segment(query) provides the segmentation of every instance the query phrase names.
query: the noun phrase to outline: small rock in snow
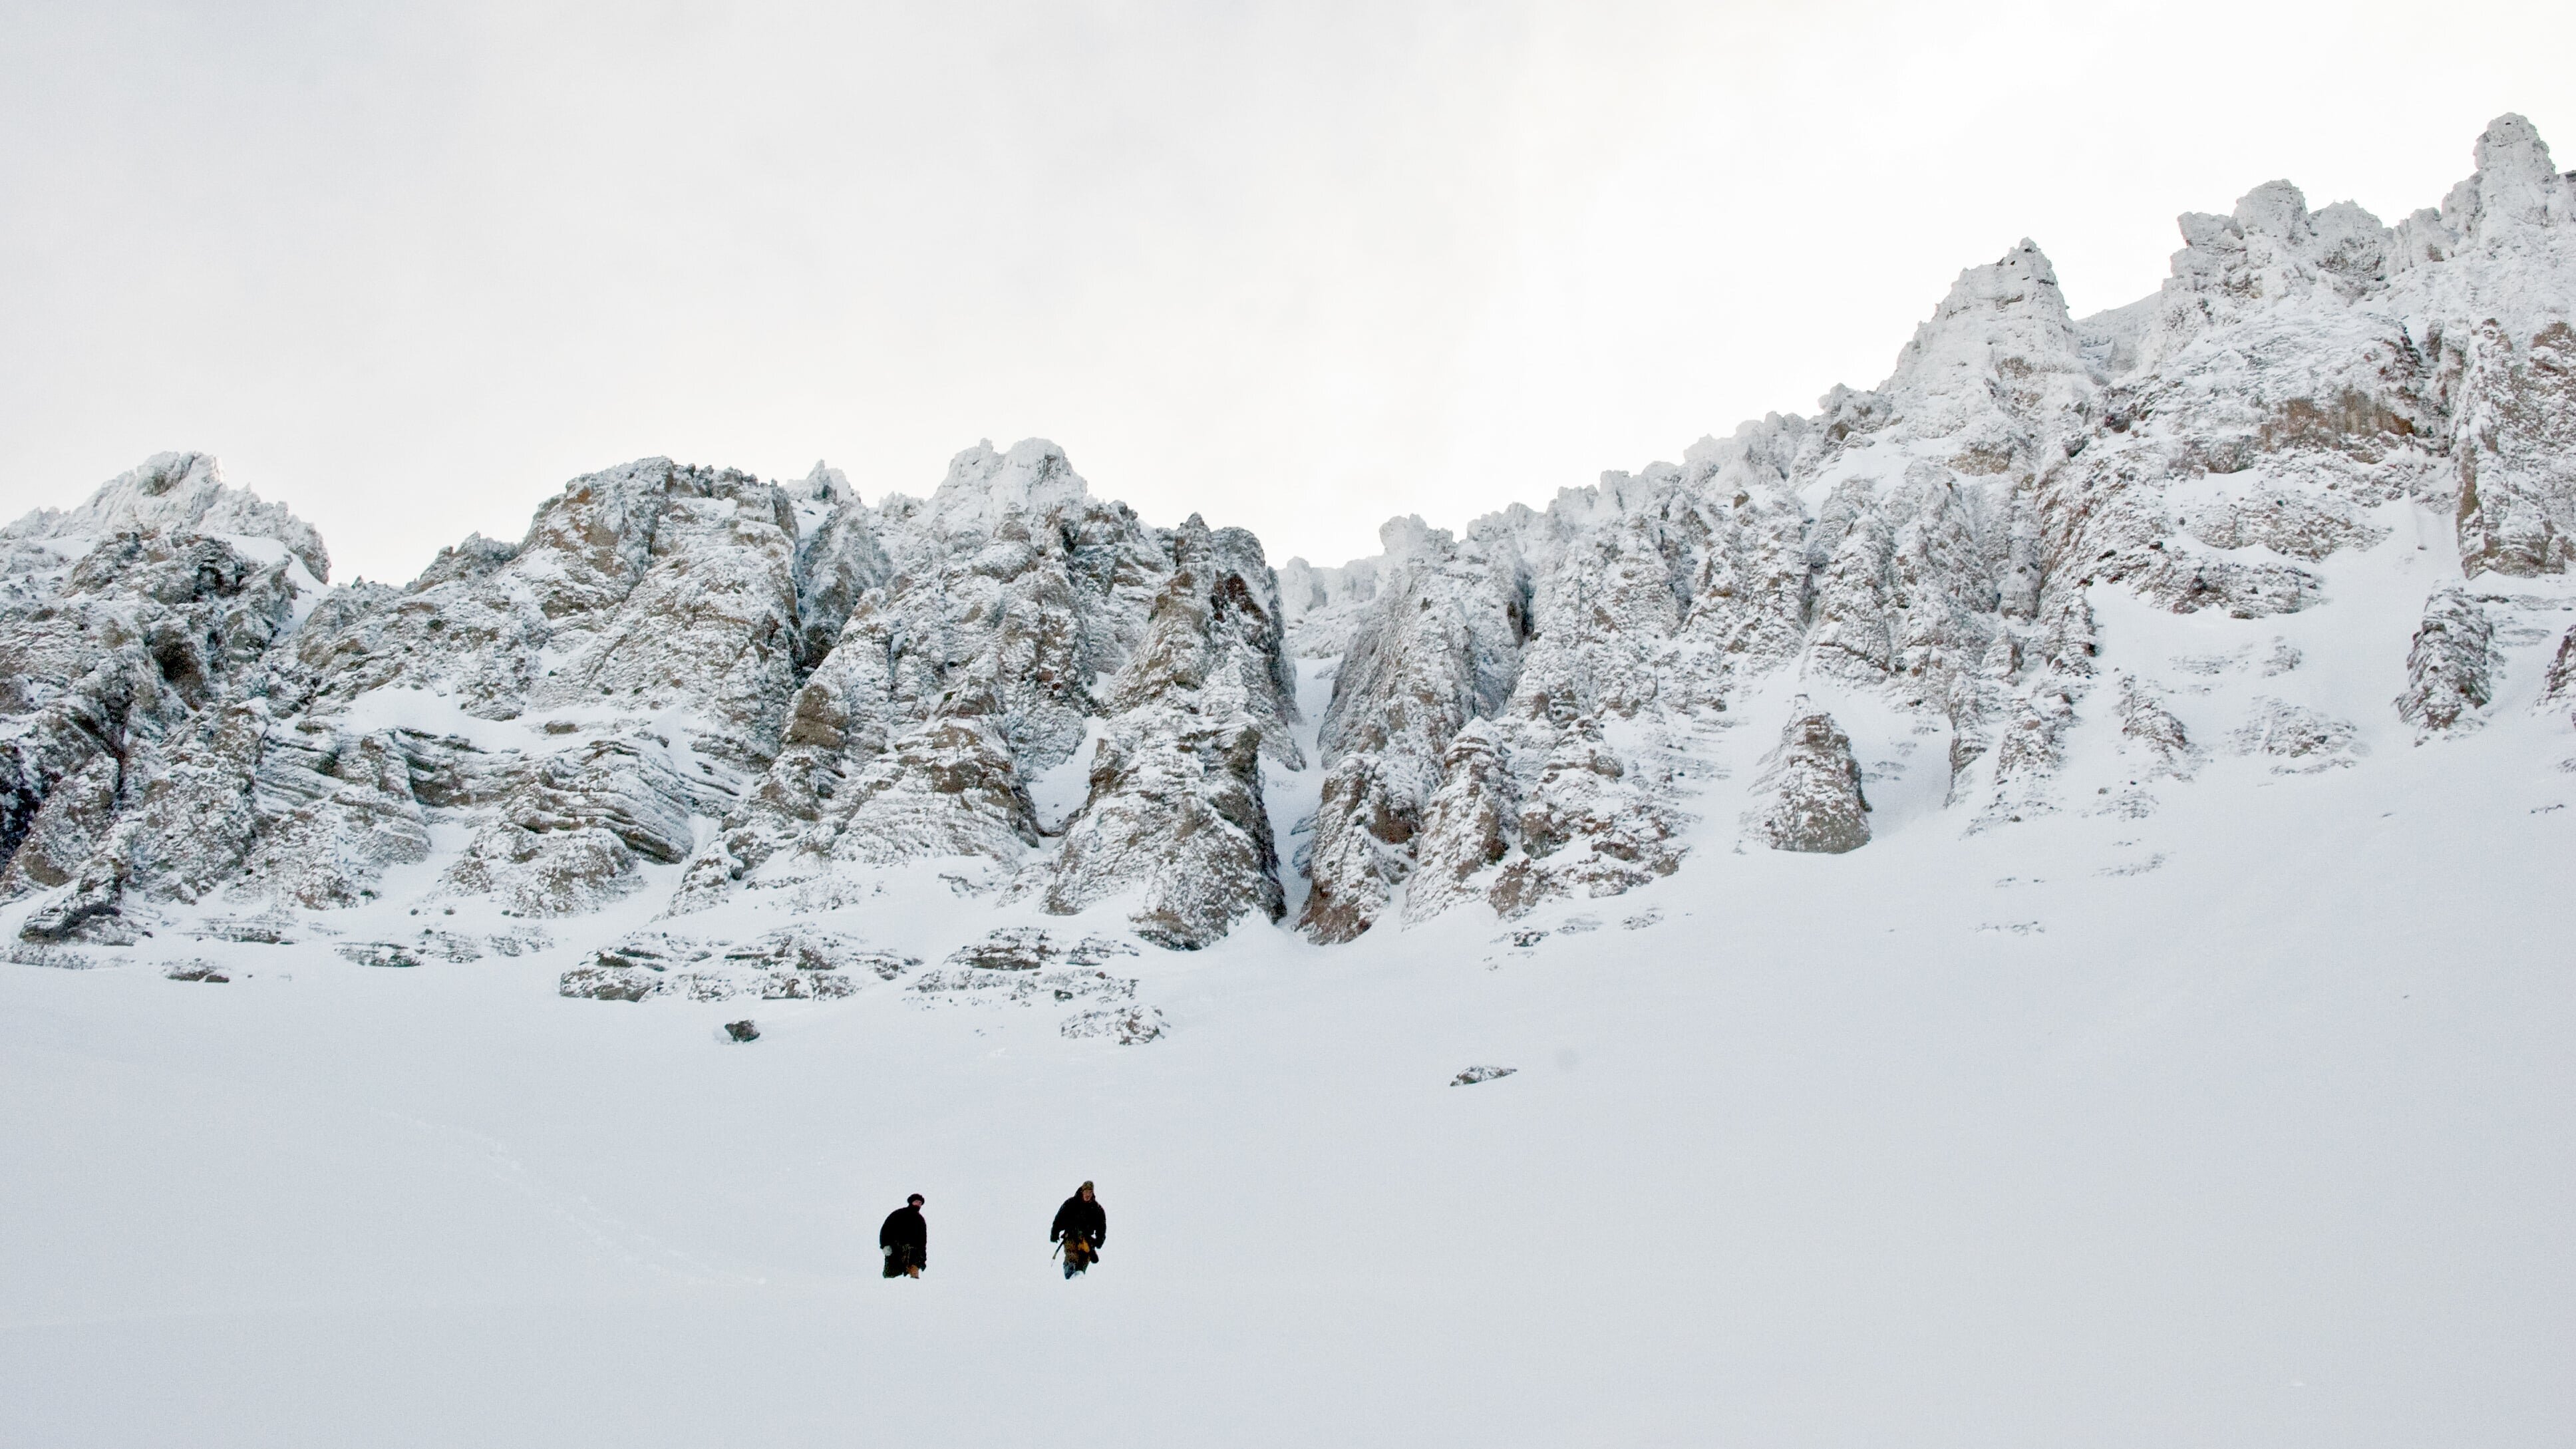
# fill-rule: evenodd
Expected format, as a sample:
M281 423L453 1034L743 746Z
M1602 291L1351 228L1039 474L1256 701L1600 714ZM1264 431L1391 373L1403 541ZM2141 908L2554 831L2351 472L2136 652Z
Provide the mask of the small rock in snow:
M575 968L564 973L559 982L559 995L567 998L622 1001L638 1001L671 990L668 978L653 971L634 967L593 965Z
M1120 1045L1140 1044L1158 1039L1167 1033L1167 1025L1159 1009L1149 1006L1131 1005L1083 1012L1066 1019L1060 1026L1060 1034L1068 1039L1107 1038Z

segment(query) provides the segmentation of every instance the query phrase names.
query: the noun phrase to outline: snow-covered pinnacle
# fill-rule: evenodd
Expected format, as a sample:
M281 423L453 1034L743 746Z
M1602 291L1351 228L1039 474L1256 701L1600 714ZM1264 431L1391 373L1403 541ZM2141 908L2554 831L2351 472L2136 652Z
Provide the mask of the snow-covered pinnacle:
M2340 282L2347 297L2357 296L2376 278L2384 260L2386 233L2376 217L2349 201L2340 201L2312 214L2300 189L2286 180L2274 180L2249 191L2227 217L2188 212L2179 221L2188 246L2174 256L2174 271L2184 290L2255 300L2293 296L2322 281Z
M2556 170L2549 147L2529 120L2511 112L2492 121L2474 145L2477 173L2457 186L2442 205L2442 219L2464 238L2483 241L2505 230L2567 225L2576 213L2576 187Z
M1380 526L1379 535L1384 558L1390 562L1400 563L1420 556L1432 543L1435 532L1418 514L1390 518Z
M2035 242L2025 238L1994 263L1963 269L1932 317L1920 325L1901 353L1883 391L1902 400L1977 391L1997 372L2024 370L2081 375L2086 371L2074 344L2072 325L2051 264Z
M164 452L102 485L84 504L69 510L41 509L0 530L0 538L25 539L91 538L120 533L228 535L274 540L298 558L317 582L327 580L330 561L319 533L281 503L264 503L249 489L224 484L216 458L199 452Z
M1079 505L1088 499L1087 488L1058 446L1044 439L1024 439L1004 453L996 453L988 439L955 456L929 504L942 529L955 534L990 534L1009 514L1042 514Z
M1964 472L1998 472L2044 436L2054 437L2091 391L2090 370L2050 263L2034 242L2025 239L1996 262L1963 270L1933 316L1918 327L1881 391L1918 437L1958 437Z

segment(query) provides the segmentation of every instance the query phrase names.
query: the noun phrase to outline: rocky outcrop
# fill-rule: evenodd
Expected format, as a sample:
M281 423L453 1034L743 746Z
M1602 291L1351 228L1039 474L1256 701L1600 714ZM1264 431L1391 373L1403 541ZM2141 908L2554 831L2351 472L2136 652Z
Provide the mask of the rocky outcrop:
M2576 704L2576 628L2571 628L2561 638L2543 679L2542 700L2544 705Z
M1476 899L1509 917L1556 896L1613 894L1671 873L1682 859L1693 738L1765 679L1788 669L1892 696L1979 737L2015 689L2039 605L2041 533L2035 479L2081 435L2096 385L2045 258L2027 243L1991 266L1968 269L1877 391L1828 394L1822 419L1771 418L1691 449L1684 460L1563 494L1546 511L1510 510L1472 525L1463 540L1420 532L1379 593L1344 662L1323 736L1330 773L1309 859L1314 887L1302 923L1320 939L1346 939L1378 918L1400 885L1412 920Z
M636 932L595 953L588 962L561 974L557 994L570 998L609 1001L640 1001L659 996L680 996L697 1002L749 998L768 1000L830 1000L850 996L873 981L891 981L921 964L919 960L869 946L845 934L797 926L769 932L750 941L728 945L660 931Z
M2186 725L2168 709L2156 688L2134 677L2125 675L2120 681L2115 706L2124 747L2144 760L2146 773L2187 781L2197 772L2204 753L2193 743Z
M243 864L240 892L314 910L352 906L374 897L376 884L388 867L428 860L432 850L425 812L413 790L410 759L392 732L350 734L314 718L269 726L252 783L262 824Z
M2576 334L2564 320L2554 320L2528 337L2515 336L2492 318L2480 324L2467 348L2458 429L2458 519L2463 567L2473 575L2485 571L2524 576L2566 572L2576 560Z
M325 761L348 759L355 715L517 722L522 728L437 738L417 729L377 735L377 758L402 757L365 791L336 790L321 799L290 774L279 794L297 802L275 829L259 878L304 904L366 895L384 865L417 858L399 824L424 808L467 811L474 827L464 853L439 875L442 890L495 897L521 915L575 915L640 888L643 863L685 860L695 847L692 817L726 809L750 772L771 760L797 679L801 624L798 523L788 491L742 474L650 459L574 480L541 510L516 546L473 537L445 552L407 589L357 588L324 601L286 649L275 699L304 717L299 733L330 727ZM349 842L319 874L292 865L319 841Z
M1248 909L1276 916L1284 902L1259 763L1300 765L1276 589L1256 542L1237 531L1148 529L1120 505L1096 503L1051 444L965 453L935 495L867 507L826 467L793 486L653 459L573 480L514 545L469 537L403 589L371 584L321 595L319 539L289 514L220 483L209 459L167 456L109 484L82 509L33 515L7 532L0 641L9 669L3 890L57 893L29 922L47 940L128 934L130 906L215 891L319 910L370 900L387 868L428 860L439 821L467 827L434 888L535 916L579 914L641 889L653 865L683 866L682 907L722 898L783 852L805 876L936 859L982 859L1008 880L1024 866L1052 909L1142 890L1164 940L1202 945ZM1091 796L1045 822L1030 789L1099 734ZM697 821L723 821L704 849Z
M309 621L292 648L297 706L321 715L378 690L410 690L446 696L467 716L499 722L556 712L587 734L607 718L667 713L682 720L702 753L736 768L767 763L797 680L796 526L785 491L744 474L651 459L576 479L538 512L525 539L512 548L475 537L446 552L409 589L361 593Z
M874 512L868 534L892 570L857 598L834 646L792 700L776 758L689 863L675 909L699 910L746 888L801 886L819 900L852 871L940 859L972 862L977 882L1067 913L1128 896L1139 932L1173 948L1208 944L1249 911L1276 918L1286 899L1261 784L1262 760L1293 770L1302 764L1276 584L1254 538L1192 519L1176 530L1148 529L1124 506L1096 501L1053 445L1027 442L1003 455L985 447L962 455L929 501L893 497ZM1082 792L1062 807L1051 799L1070 770Z
M2438 212L2419 212L2400 228L2401 281L2420 294L2450 411L2461 555L2464 571L2525 575L2566 572L2576 557L2576 339L2570 331L2567 276L2576 259L2576 182L2558 172L2546 144L2526 119L2509 114L2490 125L2475 144L2476 173L2453 190Z
M1194 515L1170 540L1174 569L1154 608L1145 640L1109 690L1110 717L1091 754L1087 797L1037 889L1045 910L1068 915L1112 897L1131 897L1130 919L1141 938L1172 949L1196 949L1221 937L1247 912L1276 921L1286 910L1273 834L1261 783L1264 756L1292 770L1304 763L1290 726L1296 715L1283 654L1279 602L1257 541L1239 529L1213 533Z
M1754 788L1760 803L1743 818L1745 831L1773 850L1839 855L1870 842L1869 809L1849 740L1826 712L1805 709L1794 714L1775 749L1766 757Z
M251 490L226 485L213 456L192 452L158 454L99 488L85 503L71 510L41 509L0 530L0 542L65 542L130 536L172 539L194 536L224 542L235 551L264 563L280 562L280 553L293 557L314 583L328 580L329 558L319 533L281 504L262 502Z
M1319 739L1327 771L1305 863L1312 884L1300 924L1320 941L1350 940L1382 916L1412 866L1413 843L1426 807L1442 783L1447 746L1470 719L1495 712L1509 696L1529 618L1517 571L1486 552L1493 539L1473 538L1464 546L1444 531L1408 536L1391 523L1385 536L1391 550L1406 550L1341 664Z
M2350 766L2359 749L2354 725L2313 708L2274 698L2257 698L2253 713L2228 739L2236 753L2270 758L2273 773L2291 774L2314 773Z
M2407 660L2408 686L2395 702L2398 714L2422 736L2474 726L2478 712L2491 701L2495 660L2495 629L2477 600L2457 587L2440 590L2428 601L2422 622L2412 639Z
M321 587L304 554L327 566L318 538L283 510L221 484L208 458L165 454L107 484L81 509L33 514L0 534L0 852L0 899L48 889L65 892L29 919L33 939L129 939L139 926L121 918L128 901L196 901L238 868L257 819L249 800L267 712L249 696L266 682L265 658Z
M1339 657L1347 653L1353 635L1382 583L1383 559L1361 559L1340 567L1318 567L1297 556L1278 566L1276 574L1289 655L1298 658ZM1407 520L1420 529L1419 518Z

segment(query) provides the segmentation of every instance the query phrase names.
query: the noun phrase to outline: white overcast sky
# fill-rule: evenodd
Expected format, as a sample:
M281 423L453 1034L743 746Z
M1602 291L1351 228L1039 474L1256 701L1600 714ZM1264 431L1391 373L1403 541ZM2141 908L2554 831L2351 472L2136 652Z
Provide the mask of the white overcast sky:
M790 477L827 458L868 496L929 490L959 448L1039 434L1059 441L1096 490L1166 524L1196 511L1323 563L1372 552L1382 518L1415 511L1442 525L1663 457L1768 410L1807 410L1829 384L1874 385L1960 268L2038 239L2079 313L2131 301L2163 278L2178 210L2217 210L2276 175L2391 218L2440 200L2488 118L2521 110L2576 164L2576 5L2161 3L1495 3L621 4L0 4L0 518L78 497L155 450L195 448L323 527L341 577L405 578L469 530L517 539L536 503L572 475L651 453Z

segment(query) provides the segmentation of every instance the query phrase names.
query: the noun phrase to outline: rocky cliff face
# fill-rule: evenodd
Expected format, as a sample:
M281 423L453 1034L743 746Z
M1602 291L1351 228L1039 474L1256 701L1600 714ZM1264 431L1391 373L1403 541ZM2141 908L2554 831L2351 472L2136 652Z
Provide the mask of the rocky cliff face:
M372 906L581 922L621 901L696 941L770 936L810 914L851 930L907 891L957 892L1001 914L1111 915L1152 945L1196 949L1252 922L1284 921L1326 943L1467 908L1506 918L1653 884L1713 846L1835 854L1903 829L2000 830L2052 813L2148 816L2165 793L2238 769L2291 775L2358 767L2379 720L2435 748L2509 709L2565 712L2572 648L2536 618L2576 599L2576 189L2526 122L2503 117L2476 144L2476 172L2441 205L2393 225L2269 182L2222 215L2186 214L2171 277L2152 298L2077 320L2035 244L1963 272L1875 389L1829 391L1813 416L1769 416L1663 462L1447 530L1393 520L1374 559L1272 569L1252 536L1192 519L1164 529L1097 497L1050 443L968 450L927 498L864 500L828 467L790 483L649 459L571 481L515 544L469 537L407 586L329 587L320 537L192 455L160 455L68 512L41 511L0 532L0 917L21 954L111 948L224 911L316 923ZM626 997L661 993L625 958L588 968ZM1299 716L1299 665L1332 679L1321 719ZM424 946L373 943L349 959L423 959ZM810 961L771 984L821 992Z
M2439 518L2459 575L2568 573L2570 308L2576 305L2575 188L2525 121L2505 117L2476 145L2477 172L2444 203L2391 229L2347 202L2312 212L2288 182L2259 186L2226 215L2186 214L2172 277L2155 297L2087 319L2071 319L2046 260L2031 243L1964 273L1875 390L1829 392L1815 418L1770 417L1657 468L1563 495L1543 513L1515 509L1317 580L1312 607L1352 639L1321 736L1329 774L1303 924L1318 939L1348 939L1403 899L1415 917L1477 896L1508 917L1554 894L1607 894L1672 868L1698 795L1723 794L1691 744L1749 715L1787 711L1799 745L1761 767L1746 833L1777 849L1866 840L1857 779L1828 832L1783 825L1781 783L1839 776L1788 762L1827 754L1829 698L1897 711L1896 736L1946 737L1943 801L1974 831L2080 805L2060 777L2071 733L2100 716L2139 768L2082 809L2150 810L2153 779L2188 780L2203 756L2156 677L2192 678L2192 659L2135 658L2110 701L2096 699L2105 650L2100 608L2260 623L2325 604L2334 561L2401 550ZM2404 718L2451 731L2488 704L2473 605L2436 606L2415 645ZM1530 801L1574 779L1621 795L1567 835L1521 828ZM2331 738L2343 722L2291 700L2268 696L2248 723L2263 740ZM2298 650L2273 635L2265 676L2295 668ZM1556 863L1588 843L1627 868ZM2322 723L2278 732L2287 711Z
M1027 442L1002 455L985 448L962 455L928 503L892 497L865 521L871 555L890 559L884 580L852 604L835 643L793 697L775 758L688 866L675 908L701 910L743 892L789 889L803 901L839 900L872 869L940 858L960 863L971 888L1033 898L1059 914L1133 894L1136 929L1159 944L1196 947L1220 937L1249 910L1275 918L1283 900L1272 827L1263 805L1261 760L1300 765L1276 587L1256 539L1192 519L1176 530L1148 529L1124 506L1096 501L1053 446Z

